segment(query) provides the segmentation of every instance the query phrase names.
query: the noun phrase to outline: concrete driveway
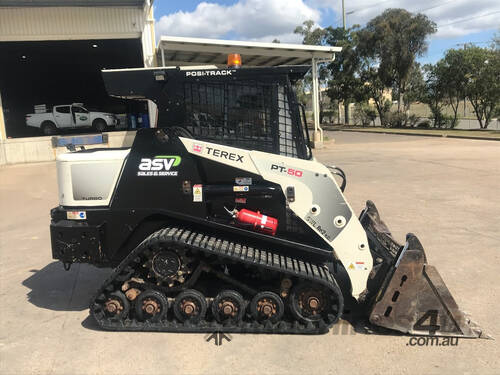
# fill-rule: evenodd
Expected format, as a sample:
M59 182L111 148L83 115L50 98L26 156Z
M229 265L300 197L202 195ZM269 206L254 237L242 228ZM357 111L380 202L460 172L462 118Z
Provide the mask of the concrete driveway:
M99 270L83 265L74 265L69 272L51 258L49 231L49 210L57 204L55 163L5 166L0 171L0 322L0 373L5 374L154 374L177 373L203 374L244 373L289 373L312 374L336 373L397 374L450 374L465 373L500 374L499 345L495 340L460 340L456 346L411 346L407 336L354 333L346 323L323 336L288 336L232 335L231 341L217 346L200 334L118 333L98 331L86 308L92 295L109 270ZM500 337L499 313L500 217L500 142L333 132L326 135L336 140L315 154L320 161L340 166L348 175L346 197L358 213L368 198L375 201L384 219L399 240L409 231L416 233L426 249L429 262L436 266L460 306L472 315L483 328L495 337Z

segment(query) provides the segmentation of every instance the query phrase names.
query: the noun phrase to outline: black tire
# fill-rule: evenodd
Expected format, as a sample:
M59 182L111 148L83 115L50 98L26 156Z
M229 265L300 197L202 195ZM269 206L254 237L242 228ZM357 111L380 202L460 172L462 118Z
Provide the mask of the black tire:
M289 298L290 311L295 318L303 323L316 322L322 319L330 320L329 316L338 316L338 309L341 304L340 302L335 300L335 296L329 291L319 286L307 282L303 282L292 288Z
M41 125L41 129L43 133L43 134L48 136L57 134L57 128L55 124L51 121L44 121Z
M108 128L106 121L100 118L98 118L93 121L92 125L95 131L99 132L103 132L107 130Z
M135 311L139 321L143 321L156 322L161 321L165 317L169 307L168 299L160 292L155 290L146 290L140 294L135 300ZM151 311L147 310L151 307Z
M175 317L182 322L190 321L188 322L194 323L198 322L204 318L206 314L208 305L205 298L202 293L196 290L192 289L187 289L179 294L175 299L173 309Z
M267 291L256 294L250 303L250 312L253 318L258 321L262 322L263 321L277 322L283 317L284 311L284 304L282 300L279 295L273 292Z
M106 316L115 320L121 320L125 319L128 315L130 310L130 304L128 300L124 294L120 291L116 291L111 293L110 293L104 305L108 305L108 303L116 307L116 309L114 312L110 311L106 308L104 310Z
M212 303L212 313L215 319L220 323L229 322L236 323L242 320L245 312L246 304L241 294L233 290L224 290L218 294L215 298ZM232 309L231 313L226 313L223 309Z

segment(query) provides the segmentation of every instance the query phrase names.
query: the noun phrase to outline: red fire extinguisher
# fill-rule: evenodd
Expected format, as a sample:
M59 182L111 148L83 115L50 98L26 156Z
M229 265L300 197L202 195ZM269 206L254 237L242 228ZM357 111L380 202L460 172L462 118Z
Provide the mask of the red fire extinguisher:
M278 223L277 219L266 215L262 215L259 211L255 212L247 209L243 209L239 210L234 209L233 211L228 211L239 224L247 225L251 225L254 230L262 232L267 234L274 235L276 234Z

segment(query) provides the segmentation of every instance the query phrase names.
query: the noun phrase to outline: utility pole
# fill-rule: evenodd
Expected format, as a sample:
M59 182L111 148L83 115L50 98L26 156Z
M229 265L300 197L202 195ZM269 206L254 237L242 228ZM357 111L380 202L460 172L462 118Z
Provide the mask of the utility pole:
M348 125L349 121L349 107L348 109L349 103L346 101L344 101L344 124L347 125ZM346 29L346 18L344 0L342 0L342 14L343 26L344 32ZM339 112L339 118L340 116L340 110Z
M343 25L343 29L346 30L346 17L344 4L344 0L342 0L342 13Z
M464 114L464 119L466 116L466 97L464 92L464 102L463 100L464 108L463 107ZM464 45L463 46L463 49L466 50L468 43L458 43L455 45L460 46Z

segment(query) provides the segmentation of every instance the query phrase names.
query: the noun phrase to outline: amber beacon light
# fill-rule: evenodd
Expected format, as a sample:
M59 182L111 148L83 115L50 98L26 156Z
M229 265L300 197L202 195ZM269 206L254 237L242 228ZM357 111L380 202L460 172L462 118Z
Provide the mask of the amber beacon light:
M229 54L227 60L227 66L231 68L240 68L242 64L240 54Z

